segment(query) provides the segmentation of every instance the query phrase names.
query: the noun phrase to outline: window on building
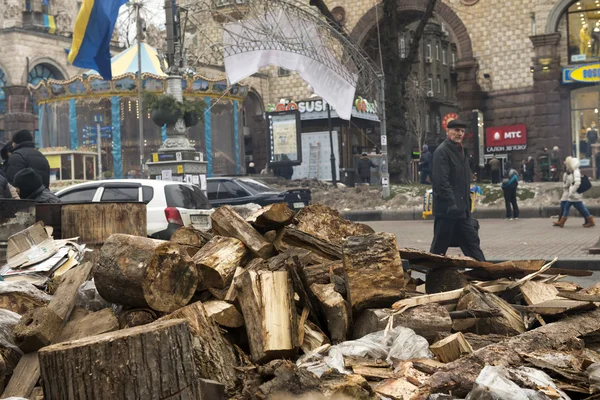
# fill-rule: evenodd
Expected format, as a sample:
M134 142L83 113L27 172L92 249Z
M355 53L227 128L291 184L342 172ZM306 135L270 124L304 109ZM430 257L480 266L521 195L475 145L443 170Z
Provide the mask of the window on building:
M440 51L439 44L436 43L435 47L436 51L436 60L439 61L440 61Z
M29 72L28 77L28 82L34 86L38 85L42 80L51 79L60 80L65 78L50 65L46 64L38 64ZM33 108L34 114L37 114L38 110L37 104L33 103Z
M449 92L447 91L449 90L448 87L449 84L447 79L445 79L444 82L444 88L443 86L444 90L443 93L444 97L448 97Z
M433 91L434 87L433 89L433 77L430 75L428 79L428 85L427 90L429 91Z
M289 76L291 75L291 71L287 69L280 67L279 66L278 72L278 76L282 77Z
M442 61L443 65L447 65L447 51L444 49L442 52Z
M7 84L6 76L5 75L1 68L0 70L0 114L4 114L6 111L5 105L6 103L6 97L5 93L2 88L6 86Z
M439 114L436 114L435 117L435 130L436 134L440 134L441 132L441 119Z
M451 58L451 67L454 68L455 68L456 60L456 54L453 52L452 51Z
M595 0L580 0L572 4L568 10L568 50L570 63L596 61L600 60L600 2Z
M572 137L573 148L569 149L568 153L580 158L582 167L591 166L592 145L598 143L599 129L600 123L599 119L600 95L597 86L591 86L571 91L571 107Z
M442 93L441 77L439 74L437 77L437 91L438 93Z
M400 57L402 58L406 58L406 44L404 35L402 35L399 40L399 49Z
M47 15L50 14L50 0L41 0L42 4L42 13Z
M426 56L430 59L432 58L432 48L431 43L427 43L427 52Z
M430 124L431 116L429 111L427 111L425 117L425 128L426 132L430 132L431 130Z

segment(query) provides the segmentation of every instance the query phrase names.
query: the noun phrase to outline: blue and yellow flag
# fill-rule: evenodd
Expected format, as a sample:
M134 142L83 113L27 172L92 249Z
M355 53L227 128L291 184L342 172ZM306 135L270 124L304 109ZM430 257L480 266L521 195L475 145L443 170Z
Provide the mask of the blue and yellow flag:
M128 1L126 0L84 0L77 18L74 29L72 46L69 54L68 61L73 65L82 68L89 68L98 71L104 80L112 80L112 75L111 66L110 43L112 35L120 7Z

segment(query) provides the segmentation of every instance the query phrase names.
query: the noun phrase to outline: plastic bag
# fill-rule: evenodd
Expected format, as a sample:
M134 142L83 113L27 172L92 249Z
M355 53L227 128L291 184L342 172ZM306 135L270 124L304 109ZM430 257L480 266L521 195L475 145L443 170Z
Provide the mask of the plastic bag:
M530 368L519 370L508 370L504 367L486 366L480 373L476 380L472 390L465 399L468 400L547 400L550 398L540 391L528 389L524 389L508 378L510 373L526 377L533 381L549 382L553 384L552 379L542 372ZM567 396L560 399L569 400ZM560 394L566 396L563 392Z
M393 364L397 361L403 361L411 359L416 359L433 358L433 354L429 349L429 344L426 339L418 335L412 330L408 328L400 327L402 328L393 343L386 359L389 363Z
M516 369L510 370L511 377L514 381L526 383L526 386L534 385L538 390L537 394L542 394L539 392L545 392L553 396L547 396L553 399L570 400L569 396L557 387L552 378L544 372L540 370L528 367L520 367ZM536 398L547 398L544 396Z
M78 291L78 297L76 303L76 307L82 307L92 312L99 311L106 308L110 308L112 304L103 299L99 294L96 288L94 280L84 282L80 287Z

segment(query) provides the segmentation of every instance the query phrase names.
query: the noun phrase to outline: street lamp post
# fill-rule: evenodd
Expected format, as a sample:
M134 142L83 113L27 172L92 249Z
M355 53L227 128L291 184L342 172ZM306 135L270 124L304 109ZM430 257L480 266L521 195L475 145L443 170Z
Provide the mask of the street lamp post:
M328 116L328 124L330 144L331 155L330 156L331 167L332 177L332 183L334 187L337 187L337 183L336 162L334 150L333 135L332 129L331 108L330 104L327 104Z

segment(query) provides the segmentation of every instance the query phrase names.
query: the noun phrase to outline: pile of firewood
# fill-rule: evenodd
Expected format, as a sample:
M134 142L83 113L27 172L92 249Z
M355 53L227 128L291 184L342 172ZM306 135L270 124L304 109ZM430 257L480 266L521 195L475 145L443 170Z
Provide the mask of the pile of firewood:
M284 203L265 207L243 217L229 206L218 208L212 216L212 233L181 227L169 242L115 233L87 261L65 274L51 296L27 284L0 284L0 381L4 397L59 399L263 399L312 394L310 398L393 399L452 399L483 391L497 396L497 382L514 385L512 394L519 399L517 390L534 390L541 399L584 398L597 392L592 372L600 359L597 352L600 327L600 287L583 288L561 280L566 275L590 275L584 271L562 271L541 260L487 264L466 258L438 256L416 250L399 248L393 234L375 232L368 226L343 220L335 210L315 204L295 214ZM398 332L398 327L410 328L405 348L425 343L426 358L403 359L358 351L352 339L382 337ZM82 285L97 294L93 302L82 297ZM344 355L336 365L334 353ZM531 378L534 370L544 378Z

